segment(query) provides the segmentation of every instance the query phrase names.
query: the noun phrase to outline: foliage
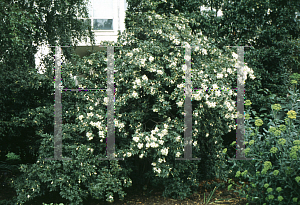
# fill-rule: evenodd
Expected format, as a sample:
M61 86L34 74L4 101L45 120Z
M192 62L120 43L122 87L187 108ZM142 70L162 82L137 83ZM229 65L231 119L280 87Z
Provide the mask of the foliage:
M1 107L0 120L0 140L1 160L4 160L5 156L8 152L13 152L19 154L23 163L29 163L36 161L36 157L41 139L39 135L42 132L51 134L53 131L53 121L48 119L53 119L53 109L44 109L52 105L53 107L53 79L46 75L41 75L36 72L34 55L37 53L37 46L44 42L54 45L58 43L61 45L74 45L74 38L81 39L87 36L87 27L76 18L76 12L79 11L79 16L87 16L85 5L82 0L72 1L65 1L25 0L15 1L7 0L0 2L0 17L2 20L0 23L1 34L0 49L0 84L3 85L0 93L1 97L0 102ZM70 55L71 49L63 48L67 59ZM89 28L89 37L93 39L93 35L91 35L91 28Z
M246 143L245 156L248 158L254 158L254 161L234 161L232 168L234 176L242 181L248 180L250 186L243 184L243 190L239 190L240 195L258 204L299 204L299 183L300 179L299 168L299 157L298 159L300 141L299 112L300 104L299 91L296 80L289 81L294 88L289 90L290 97L284 99L280 98L281 104L272 104L272 111L271 115L274 120L269 119L268 128L261 134L258 129L264 122L258 117L252 118L250 115L251 102L247 100L245 105L248 106L247 113L245 116L246 123L245 128L246 132L245 137L245 145ZM284 112L284 119L277 118L280 111ZM227 189L233 188L231 183ZM253 127L252 123L256 124ZM298 79L300 80L300 75Z
M136 12L145 12L154 10L156 13L169 15L178 12L188 19L188 23L192 30L192 34L195 35L201 31L206 36L215 39L215 46L222 50L224 46L249 45L254 47L245 47L245 61L254 71L256 75L256 80L249 82L245 85L245 97L253 102L253 110L263 115L267 117L261 117L265 124L259 129L262 130L268 122L267 115L271 112L271 105L268 100L268 95L277 94L284 97L287 93L289 82L288 76L292 73L300 73L299 48L299 40L300 24L299 17L295 20L295 12L299 10L299 3L297 0L281 1L267 1L257 0L249 1L245 0L239 1L218 1L220 0L208 1L204 0L198 1L191 0L185 1L168 0L146 1L128 0L129 7L127 13ZM210 10L199 9L201 6L207 6ZM219 8L222 12L222 16L216 15Z
M133 183L142 184L150 183L154 185L163 185L165 189L163 195L167 197L182 198L188 197L198 185L200 180L217 177L224 179L226 167L221 135L235 125L235 93L231 89L236 79L236 70L235 65L237 61L229 49L220 50L214 46L214 40L207 38L202 35L192 36L187 20L181 14L166 16L152 12L132 14L132 26L119 36L117 45L123 45L122 48L115 48L115 104L115 153L117 158L125 157L125 161L101 161L97 158L105 158L106 146L103 142L106 137L106 107L108 102L105 91L87 91L77 92L64 91L62 95L63 109L63 142L62 153L63 157L71 157L72 161L46 161L45 158L53 157L53 135L41 134L42 139L37 162L31 165L22 165L20 169L23 174L19 177L11 180L18 194L18 202L22 203L35 197L43 195L48 192L59 191L62 197L69 200L73 204L81 204L90 194L93 198L113 201L117 193L120 199L126 194L122 187L130 187ZM62 76L64 88L74 88L75 84L71 77L81 73L87 77L80 79L79 88L105 88L107 79L107 59L105 51L100 51L82 59L74 54L72 60L76 65L67 61L62 66ZM201 161L178 161L174 159L183 156L184 116L184 84L185 80L184 49L175 45L184 45L185 41L202 47L193 49L192 60L192 76L193 88L204 88L193 92L192 100L193 114L193 158L201 158ZM249 77L255 79L248 67ZM104 42L108 45L115 45L114 43ZM148 27L142 26L147 22Z
M53 71L54 59L48 58L47 72L44 76L36 74L33 63L37 45L43 40L47 40L49 44L69 45L78 30L85 31L84 25L74 18L75 11L79 10L83 1L54 1L36 1L19 1L17 5L12 1L2 1L0 14L4 21L0 24L2 32L0 58L1 56L0 83L7 86L1 92L1 104L6 113L1 113L1 149L20 154L23 164L21 168L23 175L13 180L18 193L19 202L25 201L49 191L60 190L63 197L78 203L90 194L95 198L105 198L111 201L115 192L121 198L126 194L121 188L132 185L128 181L144 183L163 184L165 188L164 196L183 198L189 195L192 189L197 186L198 181L216 175L225 178L226 167L222 143L221 135L234 126L234 95L228 96L230 92L220 91L227 97L219 97L220 92L207 91L210 96L200 91L194 91L193 100L193 157L201 157L203 161L175 161L174 156L183 156L183 137L184 69L180 69L184 62L184 48L175 48L179 41L203 45L200 49L192 49L193 88L200 86L233 88L236 81L235 71L230 50L222 46L251 43L255 48L245 53L245 60L255 73L256 79L246 83L246 97L251 100L256 111L261 107L260 114L264 124L260 127L259 132L266 128L271 102L275 102L273 92L283 96L289 80L288 75L299 63L297 50L300 45L293 42L299 31L298 24L294 22L294 0L290 1L290 6L283 1L234 1L232 5L227 1L223 3L219 1L143 1L129 0L129 10L126 14L126 32L117 41L125 46L120 49L116 48L118 58L115 62L116 71L116 122L116 150L119 157L125 157L125 161L111 162L95 161L96 157L104 157L105 147L102 143L105 136L105 93L90 91L86 93L63 93L64 122L63 131L63 157L73 157L72 162L55 162L44 161L44 157L53 157ZM70 74L86 73L87 77L80 85L105 88L106 84L105 60L106 52L99 52L82 61L76 58L77 65L65 64L62 68L68 72L63 73L64 85L68 87L75 87L74 83L68 79ZM213 12L200 12L199 8L202 4L215 8L222 7L224 17L220 18ZM63 48L66 59L71 60L71 49ZM74 167L79 167L80 171L73 173ZM90 74L90 68L94 68L97 72ZM268 14L267 8L273 9L272 13ZM98 102L90 101L98 96ZM199 122L196 117L207 120ZM28 162L36 162L32 165L24 164ZM265 92L268 96L258 93Z
M254 111L259 112L264 123L260 130L266 129L268 115L271 111L271 106L268 95L275 94L279 96L286 96L289 86L289 80L288 76L292 74L291 71L299 73L299 67L300 63L299 58L299 45L295 42L299 42L300 22L295 19L295 13L299 7L299 3L297 0L285 1L267 1L255 0L253 1L224 1L222 7L223 17L216 17L208 20L207 24L217 26L217 28L213 27L215 32L208 28L203 30L204 34L216 39L216 45L220 47L230 45L252 45L253 47L249 48L245 48L245 61L254 71L257 77L255 81L250 82L245 85L245 97L253 103L252 107Z
M214 45L222 50L224 46L247 45L252 45L253 47L245 47L245 63L254 70L256 79L245 84L245 97L252 101L252 108L254 112L259 114L264 123L258 130L263 131L266 127L271 109L271 101L268 99L276 94L283 97L288 94L289 82L289 75L293 73L300 73L299 48L299 32L300 34L299 17L295 20L295 12L299 11L298 0L280 1L263 1L259 0L249 1L218 1L220 0L208 1L204 0L198 1L191 0L185 1L168 0L146 1L128 0L127 20L125 20L126 28L132 26L130 23L132 20L131 13L140 12L155 11L155 13L168 15L180 13L188 20L188 25L192 30L191 34L195 35L201 31L206 36L215 40ZM201 6L207 6L210 10L199 9ZM223 12L222 16L216 15L219 9ZM231 138L232 133L228 133L226 137ZM231 48L234 52L237 48Z

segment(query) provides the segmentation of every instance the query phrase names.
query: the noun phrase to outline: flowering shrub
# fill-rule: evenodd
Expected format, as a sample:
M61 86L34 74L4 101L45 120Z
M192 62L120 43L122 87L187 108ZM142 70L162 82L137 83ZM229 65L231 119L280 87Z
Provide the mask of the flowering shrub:
M245 125L245 143L246 145L245 154L247 158L253 158L256 160L250 161L234 161L233 170L236 178L249 181L249 186L244 184L243 189L246 193L239 190L240 195L258 204L300 204L299 195L300 186L299 159L300 139L299 116L300 101L299 92L297 89L297 80L291 80L291 84L295 85L289 92L291 97L284 100L281 98L281 104L274 104L271 106L272 110L271 116L275 119L268 122L269 130L264 129L264 133L259 133L258 128L264 123L259 117L251 118L249 108L251 104L250 100L246 100L245 104L248 108L245 117L246 124ZM286 113L284 120L277 119L277 114L281 109ZM254 121L254 127L249 123ZM227 188L232 190L232 184Z
M102 161L97 158L106 158L106 147L105 142L107 134L106 108L108 101L105 90L76 92L66 91L62 92L63 114L62 138L63 142L62 153L63 157L71 157L72 161L46 161L45 158L53 157L53 135L43 134L42 144L39 151L39 160L33 165L22 165L20 169L24 174L13 182L18 194L19 204L37 196L53 191L59 191L62 197L70 200L71 204L81 204L89 195L97 199L104 199L113 202L117 193L120 199L126 195L122 187L130 187L134 183L146 183L145 179L153 185L163 185L165 189L163 196L184 199L190 195L192 190L198 186L200 180L213 177L226 178L226 162L221 135L235 126L236 110L235 102L236 94L233 90L237 78L235 65L237 61L236 56L227 48L220 50L215 47L213 39L208 39L200 34L192 36L187 20L179 15L168 17L151 12L134 14L136 19L140 19L134 27L130 27L119 36L117 45L124 45L120 48L115 47L115 73L114 77L115 87L115 158L125 158L125 161ZM64 88L76 88L75 81L71 78L83 73L86 77L78 80L80 88L106 88L107 74L107 51L100 51L82 59L74 55L73 59L76 65L69 62L62 65L62 76ZM192 98L193 116L193 132L192 136L193 158L201 158L201 161L184 160L178 161L174 159L184 155L184 96L185 78L184 47L174 47L180 45L185 46L184 42L201 47L192 48L192 78L193 88L199 88L193 92ZM245 67L245 78L249 72L250 77L254 80L253 71ZM115 45L114 43L104 42L108 45ZM143 21L147 22L146 28Z

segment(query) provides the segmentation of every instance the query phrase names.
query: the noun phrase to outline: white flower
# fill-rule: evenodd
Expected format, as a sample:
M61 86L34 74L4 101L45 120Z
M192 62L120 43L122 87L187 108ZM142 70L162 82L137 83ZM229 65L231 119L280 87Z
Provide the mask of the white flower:
M216 107L216 102L212 102L212 103L208 101L205 103L208 104L209 107L214 107L212 108Z
M161 132L165 135L169 132L167 131L169 130L165 129Z
M144 68L146 60L146 59L140 59L141 63Z
M180 157L181 153L179 152L177 152L176 155L177 158Z
M150 164L153 166L156 166L156 163L154 162Z
M146 75L143 75L142 78L143 80L147 81L148 79Z
M217 94L215 95L219 97L220 95L221 97L221 92L222 91L218 90L214 92Z
M152 112L158 112L158 109L156 108L152 110L154 111Z
M131 152L127 152L127 156L130 157L132 155Z
M92 133L87 132L86 135L87 137L91 137L92 135Z
M139 137L133 137L133 141L138 142L139 141Z
M156 135L160 136L160 138L161 140L164 135L163 133L159 133Z
M152 148L157 148L159 145L156 143L155 142L151 142L150 145Z
M139 158L143 158L144 153L143 155L142 153L139 157Z
M132 94L133 97L138 97L138 93L134 91Z
M227 94L232 95L232 90L229 90L229 93Z
M29 196L31 195L27 195L27 198L31 197Z
M227 71L230 75L232 72L231 68L228 68Z
M182 137L178 136L176 138L177 143L178 142L180 142L180 138Z
M232 110L232 107L230 103L229 102L225 102L225 104L230 111Z
M233 57L237 59L238 57L238 53L237 55L234 51L232 54Z
M99 131L99 137L104 138L104 131Z
M166 148L162 149L161 148L162 155L163 155L167 156L168 154L168 149Z
M143 146L143 143L138 143L138 147L140 150Z
M161 171L160 167L159 169L158 167L157 172L160 173Z
M184 88L185 85L184 84L180 84L176 86L179 88Z
M195 147L197 145L197 141L196 140L193 144Z
M82 115L81 115L78 117L81 122L84 116Z
M90 117L91 115L91 117L95 114L91 113L87 113L87 116Z
M107 105L108 103L108 97L104 97L104 103L102 104Z
M118 127L118 120L116 119L113 121L115 122L115 126Z
M183 103L183 102L180 101L180 102L175 103L178 105L178 107L182 107Z
M149 58L149 59L151 63L154 59L151 55Z
M119 126L119 128L124 128L125 127L124 123L120 123Z
M133 52L139 52L140 49L139 48L135 48L134 47Z
M162 34L162 30L160 28L158 31L159 34Z
M159 144L163 145L164 141L163 140L159 140Z
M177 39L176 38L173 42L174 44L179 45L180 43L181 42Z
M153 95L155 94L155 91L153 87L151 87L151 93L150 91L151 95Z
M134 55L131 53L127 53L126 56L132 57Z
M157 138L152 135L151 135L150 139L153 141L157 141Z
M168 127L168 125L166 124L164 124L164 128L167 129Z
M135 82L138 86L141 86L141 80L140 79L136 79Z
M209 135L209 133L206 133L206 137L210 136Z
M207 55L207 50L203 48L200 50L205 54L203 55Z
M218 72L217 77L218 78L223 78L223 74L221 73L220 75Z
M172 67L176 67L176 62L172 62L169 66L171 68Z
M218 88L217 84L213 84L213 89L217 89Z
M101 122L99 121L96 123L94 123L94 127L95 125L99 130L101 127Z
M163 74L163 71L161 70L157 70L157 73L161 75Z

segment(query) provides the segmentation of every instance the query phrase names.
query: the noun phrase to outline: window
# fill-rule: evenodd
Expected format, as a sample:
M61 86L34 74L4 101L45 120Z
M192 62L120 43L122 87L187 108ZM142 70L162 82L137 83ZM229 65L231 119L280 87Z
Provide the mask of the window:
M114 15L113 0L90 0L88 4L88 7L89 19L84 19L84 22L91 25L92 26L92 30L114 30L114 24L113 26L114 20Z

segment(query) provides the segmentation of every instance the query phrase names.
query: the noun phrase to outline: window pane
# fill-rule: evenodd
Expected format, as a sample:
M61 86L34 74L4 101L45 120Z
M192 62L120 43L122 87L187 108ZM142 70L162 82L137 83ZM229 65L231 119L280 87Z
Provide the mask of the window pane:
M113 19L93 19L93 30L113 30Z
M113 1L111 0L93 0L93 17L95 18L104 19L108 19L113 17Z

